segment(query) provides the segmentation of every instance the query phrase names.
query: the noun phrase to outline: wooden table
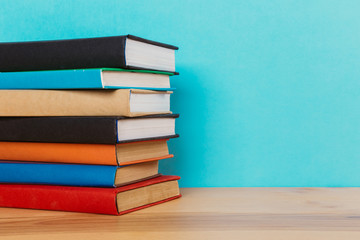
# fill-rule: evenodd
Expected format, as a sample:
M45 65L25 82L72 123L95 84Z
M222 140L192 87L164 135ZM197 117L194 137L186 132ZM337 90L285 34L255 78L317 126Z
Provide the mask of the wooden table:
M121 216L114 216L48 211L16 209L0 208L0 239L63 239L67 240L78 239L173 239L272 239L280 240L307 239L360 239L360 188L182 188L183 198L133 213Z

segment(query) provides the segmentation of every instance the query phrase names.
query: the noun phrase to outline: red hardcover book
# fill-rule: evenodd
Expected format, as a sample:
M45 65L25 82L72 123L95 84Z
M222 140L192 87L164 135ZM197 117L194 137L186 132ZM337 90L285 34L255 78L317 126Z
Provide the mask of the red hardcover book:
M69 187L65 186L33 185L5 184L0 184L0 207L7 207L54 210L93 213L119 215L131 212L181 197L177 181L181 177L173 176L160 176L155 178L129 185L116 188Z

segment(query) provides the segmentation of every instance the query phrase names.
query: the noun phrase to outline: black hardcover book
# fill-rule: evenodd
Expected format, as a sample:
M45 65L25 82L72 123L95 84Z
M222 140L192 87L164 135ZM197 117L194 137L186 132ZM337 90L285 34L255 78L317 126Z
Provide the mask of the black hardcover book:
M168 72L175 72L175 52L178 48L174 46L148 40L130 35L119 36L92 38L44 41L18 42L0 43L0 72L26 71L47 70L72 69L97 68L115 68L138 69L154 70Z
M175 119L180 116L177 114L165 114L161 115L155 115L129 118L123 117L4 117L0 118L0 141L33 142L79 143L114 144L119 143L140 141L172 138L179 137L175 132Z

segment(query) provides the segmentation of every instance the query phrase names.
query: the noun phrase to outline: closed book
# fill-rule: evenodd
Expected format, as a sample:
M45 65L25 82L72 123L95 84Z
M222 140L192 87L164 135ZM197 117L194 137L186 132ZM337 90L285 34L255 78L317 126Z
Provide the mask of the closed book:
M54 185L75 186L102 187L114 187L136 182L154 177L158 175L158 161L154 161L119 167L115 166L93 165L67 164L44 163L24 162L8 162L0 161L0 183L34 184Z
M174 46L145 39L130 35L118 36L94 38L71 39L47 41L14 42L0 43L0 72L11 71L22 71L45 70L95 68L117 68L140 69L158 70L162 71L175 72L175 52L178 48Z
M121 89L117 90L27 90L0 90L0 116L130 116L128 117L155 114L170 113L170 96L171 92L167 92L144 90Z
M161 176L144 181L116 188L71 187L67 186L35 185L11 184L0 184L0 207L8 207L67 211L119 215L127 213L172 200L181 196L179 190L178 183L179 177L175 176Z
M140 70L110 69L102 68L104 69L88 69L66 70L38 71L14 72L0 72L0 89L119 89L128 88L137 89L160 90L164 91L173 90L170 86L170 81L169 76L174 75L169 73L164 72Z
M166 139L163 140L155 140L117 144L87 144L65 143L18 142L0 142L0 159L10 161L48 162L55 163L91 164L100 165L121 166L133 164L141 162L146 162L174 157L169 152Z
M0 141L27 142L71 143L114 144L119 143L143 141L148 140L173 138L178 136L175 132L175 119L180 115L176 114L163 114L159 115L155 115L129 118L125 117L0 117Z

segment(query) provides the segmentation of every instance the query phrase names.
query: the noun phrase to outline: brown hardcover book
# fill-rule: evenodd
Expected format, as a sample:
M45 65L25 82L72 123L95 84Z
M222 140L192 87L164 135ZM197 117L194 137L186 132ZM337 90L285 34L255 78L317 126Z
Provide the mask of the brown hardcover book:
M170 96L171 92L143 90L119 89L117 90L24 90L0 90L0 116L127 116L127 117L170 113Z

